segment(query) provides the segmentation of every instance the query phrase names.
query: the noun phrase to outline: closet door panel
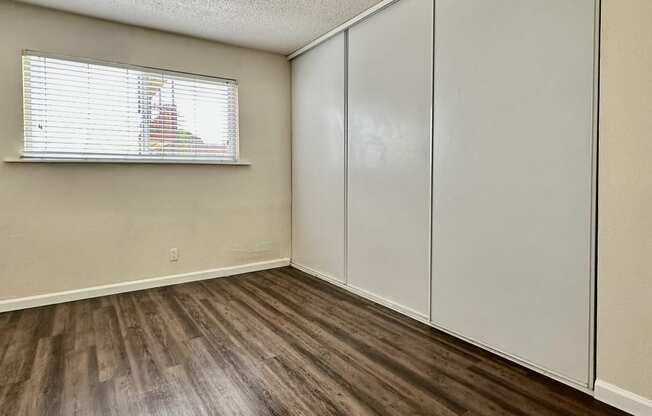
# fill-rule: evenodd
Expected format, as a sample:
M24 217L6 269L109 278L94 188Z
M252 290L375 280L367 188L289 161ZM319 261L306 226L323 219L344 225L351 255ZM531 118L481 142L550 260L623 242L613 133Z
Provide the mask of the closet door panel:
M344 111L345 95L344 64L345 52L344 35L340 34L292 61L293 113L293 197L292 206L293 236L293 262L340 281L344 281L344 234L345 230L344 217L345 204L344 177Z
M349 41L348 230L348 274L349 284L374 296L393 303L405 311L427 319L429 304L430 182L430 127L432 92L432 36L433 2L424 0L402 0L350 29Z
M594 67L594 0L438 0L436 4L434 156L432 320L439 326L517 358L580 385L589 385L591 350L592 209Z

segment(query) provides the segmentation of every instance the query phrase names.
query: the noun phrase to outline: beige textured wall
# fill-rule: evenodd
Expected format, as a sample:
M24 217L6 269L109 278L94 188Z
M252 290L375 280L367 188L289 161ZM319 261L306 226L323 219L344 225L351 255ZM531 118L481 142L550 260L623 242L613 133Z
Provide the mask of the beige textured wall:
M600 133L598 300L597 378L647 398L652 398L652 0L602 0L601 110Z
M0 299L14 298L288 257L290 242L290 65L283 56L240 48L108 22L0 0L0 159L18 156L22 145L21 49L28 49L233 78L239 81L240 107L241 156L253 163L250 167L167 165L114 165L12 164L0 162ZM168 249L179 247L180 262L168 262Z

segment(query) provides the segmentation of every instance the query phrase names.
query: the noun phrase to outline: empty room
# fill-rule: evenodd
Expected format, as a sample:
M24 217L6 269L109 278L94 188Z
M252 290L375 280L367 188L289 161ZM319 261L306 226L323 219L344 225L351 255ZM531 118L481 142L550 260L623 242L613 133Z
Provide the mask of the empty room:
M0 416L78 415L363 416L652 416L652 0L0 0Z

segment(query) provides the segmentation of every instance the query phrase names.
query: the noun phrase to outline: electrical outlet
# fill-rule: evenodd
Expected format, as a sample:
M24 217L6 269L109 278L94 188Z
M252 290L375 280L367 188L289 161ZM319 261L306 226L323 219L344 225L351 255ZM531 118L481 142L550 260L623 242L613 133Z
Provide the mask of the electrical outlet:
M171 248L169 252L169 258L170 262L177 262L179 258L179 252L177 248Z

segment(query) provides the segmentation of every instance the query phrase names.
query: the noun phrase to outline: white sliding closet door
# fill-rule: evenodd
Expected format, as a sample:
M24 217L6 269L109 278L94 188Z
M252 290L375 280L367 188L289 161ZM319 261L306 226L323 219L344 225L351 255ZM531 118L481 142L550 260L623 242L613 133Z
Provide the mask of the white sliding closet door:
M293 262L336 280L343 281L344 277L345 230L344 213L345 207L344 144L345 86L344 75L345 44L344 34L340 34L292 61L293 113L293 199L292 203L293 237Z
M593 181L594 139L594 63L595 7L594 0L436 0L435 75L432 321L437 325L554 374L576 385L589 386L591 373Z
M430 183L432 68L432 36L433 2L426 0L402 0L350 29L349 35L348 234L348 279L350 285L384 301L389 301L405 312L427 319L429 305Z

